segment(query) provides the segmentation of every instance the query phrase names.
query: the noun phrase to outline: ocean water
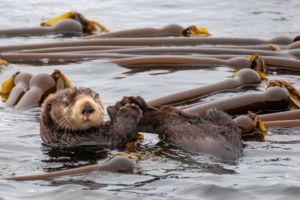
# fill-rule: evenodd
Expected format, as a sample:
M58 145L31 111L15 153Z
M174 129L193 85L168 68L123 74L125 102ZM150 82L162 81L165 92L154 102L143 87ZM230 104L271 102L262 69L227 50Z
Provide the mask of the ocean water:
M300 127L292 128L270 128L265 138L265 142L255 141L243 141L246 145L243 157L232 163L225 162L205 155L189 153L179 148L160 143L156 135L146 133L142 151L148 154L136 163L133 173L125 174L96 172L86 175L71 176L44 181L17 182L0 179L0 199L133 199L299 199L300 193L300 145ZM131 28L150 27L160 27L173 23L177 23L185 27L192 25L207 28L213 37L248 37L270 39L279 36L295 37L299 34L300 2L296 0L239 1L235 0L227 1L214 0L206 1L177 0L171 1L157 1L133 0L128 2L114 1L80 1L73 2L25 0L21 2L16 1L0 0L1 15L0 20L1 28L31 27L38 26L41 22L69 11L76 11L82 13L89 19L102 23L111 31ZM52 73L54 69L59 69L77 86L91 87L98 92L106 107L126 95L140 95L148 100L168 94L227 79L236 70L222 66L214 68L183 70L169 70L165 69L135 72L110 63L105 59L51 65L42 62L38 65L19 63L12 63L9 67L2 69L0 76L1 83L17 71L28 72L34 74L43 72ZM34 107L18 114L0 102L0 178L16 175L38 174L98 163L102 163L108 160L109 156L122 149L100 149L95 150L77 149L53 149L43 146L39 133L39 107ZM78 38L64 38L52 35L25 37L1 38L0 46L19 44L40 43L67 40L78 40ZM269 80L287 80L299 89L299 72L272 69L267 74ZM262 89L267 83L245 90L230 91L205 97L204 101L229 97Z

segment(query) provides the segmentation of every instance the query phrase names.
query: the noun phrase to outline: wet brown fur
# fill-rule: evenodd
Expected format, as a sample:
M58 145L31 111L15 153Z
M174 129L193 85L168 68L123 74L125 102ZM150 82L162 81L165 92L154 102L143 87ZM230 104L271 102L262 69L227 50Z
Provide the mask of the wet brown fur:
M136 132L136 128L142 113L140 109L135 105L131 104L127 104L116 110L114 106L111 106L107 108L111 121L104 122L104 108L98 94L88 88L74 88L59 91L54 94L49 95L43 104L41 109L40 132L43 141L54 146L71 146L95 144L110 145L123 145L130 141L131 141L131 134ZM88 110L92 110L90 114ZM84 108L87 106L87 110Z
M43 140L47 143L58 146L72 146L84 144L124 145L131 140L131 134L137 131L154 133L162 135L165 141L193 152L201 152L214 155L220 158L228 160L234 160L238 158L242 155L242 145L240 133L236 125L230 117L224 112L214 109L209 110L206 116L202 118L197 115L184 112L174 107L170 106L150 107L146 103L141 97L124 97L113 106L107 108L111 121L103 122L104 113L103 106L98 94L87 88L76 88L72 89L63 90L49 96L42 105L41 120L41 135ZM95 111L87 117L81 112L86 104L89 104Z
M228 160L235 160L242 156L243 148L241 140L241 136L238 128L229 115L221 111L214 109L208 111L205 117L202 118L194 114L187 113L171 106L149 107L141 97L125 97L115 105L119 108L128 103L133 103L138 106L143 111L143 115L138 125L138 131L156 133L162 135L165 141L193 152L201 152L213 155L220 158Z

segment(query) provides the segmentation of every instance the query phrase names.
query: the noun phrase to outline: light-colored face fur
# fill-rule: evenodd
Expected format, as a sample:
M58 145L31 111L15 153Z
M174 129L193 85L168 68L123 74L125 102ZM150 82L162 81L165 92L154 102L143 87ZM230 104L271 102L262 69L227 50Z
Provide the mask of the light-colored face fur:
M57 129L61 129L67 131L85 130L94 127L98 127L104 120L104 108L98 94L91 90L87 88L75 88L63 90L49 96L44 103L42 107L48 106L48 111L51 118L55 123L58 126Z

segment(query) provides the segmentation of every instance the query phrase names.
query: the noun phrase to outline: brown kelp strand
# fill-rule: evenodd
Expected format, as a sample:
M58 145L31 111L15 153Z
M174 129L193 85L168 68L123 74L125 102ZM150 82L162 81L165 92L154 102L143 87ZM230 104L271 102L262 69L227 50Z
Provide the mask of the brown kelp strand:
M300 119L300 111L299 109L297 110L292 110L283 112L275 113L265 114L259 115L259 118L264 122L270 121L285 120Z
M129 58L111 60L110 62L114 63L123 67L134 68L145 68L150 67L148 68L154 69L157 67L168 67L168 66L172 67L189 66L193 67L210 66L229 66L235 68L250 68L252 62L248 59L243 57L238 57L227 60L224 60L212 58L199 57L187 56L180 56L168 55L170 56L162 55L157 56L141 56Z
M124 67L128 67L128 68L141 66L139 67L169 67L167 66L175 67L180 65L187 66L195 67L203 65L210 66L224 65L233 67L238 69L241 68L248 68L249 61L246 57L250 56L232 55L220 55L216 56L208 55L205 56L201 55L178 56L172 55L157 55L159 56L148 55L126 54L110 53L88 54L87 52L77 51L75 46L74 52L70 52L62 53L58 52L54 54L48 54L46 48L44 53L34 53L35 51L27 53L18 53L14 52L8 53L2 53L2 58L4 58L11 62L26 61L34 61L41 60L45 58L49 59L50 63L51 61L60 62L65 61L65 62L78 60L89 59L110 58L119 60L113 60L109 61ZM300 70L300 62L298 59L281 57L267 56L262 56L265 63L268 67L272 67L285 69ZM81 50L79 46L77 50ZM65 48L61 48L63 52Z
M261 80L258 74L254 71L250 69L242 69L236 74L235 78L231 78L220 82L204 86L173 94L161 97L147 102L149 106L153 106L171 104L182 102L193 99L198 97L227 89L230 89L238 87L244 85L255 84L259 84Z
M277 51L286 50L299 49L300 47L300 41L298 41L293 43L292 43L288 45L275 45L271 44L259 45L235 46L230 45L222 46L217 46L218 48L233 49L243 49L262 50ZM216 46L204 46L207 48L216 48Z
M256 50L273 51L281 51L282 49L277 45L258 45L236 46L229 45L223 46L225 45L220 46L222 45L216 46L210 46L206 45L205 48L217 48L215 47L222 49L232 49L236 50L239 49ZM286 47L285 45L284 47Z
M258 39L256 38L232 38L228 37L220 38L216 37L202 38L142 38L135 38L130 41L134 42L139 41L140 45L150 45L150 46L154 44L163 45L260 45L267 44L284 45L288 45L294 42L294 39L288 37L282 36L280 37L276 37L269 40ZM167 41L162 41L165 40ZM193 41L195 42L190 42Z
M286 69L299 70L300 68L300 60L293 58L278 57L270 56L262 56L263 59L266 65L266 66L271 67ZM195 56L194 54L194 57L201 57L212 58L223 59L223 60L235 58L238 55L197 55ZM238 57L249 57L249 54L248 56L244 56L240 55Z
M22 53L51 53L68 52L83 52L90 51L103 50L120 49L132 48L136 48L136 46L76 46L72 47L63 47L45 48L40 49L24 50L19 52Z
M71 53L73 52L67 53L57 53L53 54L43 53L21 53L10 52L6 53L2 53L1 56L4 60L4 58L11 62L24 62L28 61L37 62L43 62L44 64L45 60L48 63L53 62L57 62L59 63L64 62L68 62L82 60L86 60L104 58L123 58L134 57L137 55L130 55L114 54L116 53L110 54L87 54Z
M300 126L300 119L293 119L295 120L290 120L274 121L270 121L264 122L265 126L268 127L287 127Z
M67 19L62 21L51 27L38 27L26 28L22 28L4 29L0 30L0 37L3 36L7 37L18 36L40 35L51 34L59 34L78 35L82 35L82 29L81 25L77 21L69 19Z
M39 62L49 58L49 62L67 62L81 60L106 58L117 59L109 61L124 67L131 68L138 68L136 67L148 68L150 67L154 69L157 67L189 67L214 66L218 66L223 65L228 66L239 69L240 68L249 68L247 63L251 62L246 58L249 56L231 55L208 56L192 55L186 56L164 55L152 56L154 55L147 55L127 54L109 53L89 54L86 52L60 52L51 54L47 53L23 53L11 52L7 53L2 53L0 56L10 62L24 62L28 61ZM296 59L290 58L278 57L262 56L265 62L268 67L272 67L285 69L300 70L300 61Z
M239 115L248 113L248 111L256 112L264 110L279 111L283 111L287 109L289 104L289 94L285 89L277 87L272 87L263 92L259 92L248 94L244 94L224 99L212 101L195 106L187 108L182 110L189 112L196 113L200 115L205 115L206 111L211 108L216 108L224 111L231 115Z
M300 70L300 60L291 58L278 57L274 57L265 56L261 57L264 59L265 63L268 67L272 67L286 69L296 70Z
M61 171L56 172L52 172L45 174L32 175L24 176L20 176L5 178L7 180L23 181L42 180L52 179L58 177L74 175L87 174L89 173L98 171L99 172L129 172L133 170L134 164L130 159L124 156L116 156L107 162L103 164L92 165L78 168Z
M18 45L4 46L0 47L0 52L11 51L23 50L28 49L38 49L42 48L63 47L86 46L168 46L172 45L177 46L184 46L191 45L189 46L202 45L255 45L271 43L271 44L284 45L288 45L292 43L294 39L287 37L280 37L269 40L254 39L248 38L215 38L211 37L207 38L198 38L193 38L119 38L99 39L95 39L72 41L65 41L49 43L30 44Z
M266 65L266 66L271 67L286 69L299 70L300 68L300 60L293 58L278 57L270 56L261 56L264 61ZM222 60L226 60L238 57L249 57L249 55L192 55L193 57L198 58L213 58ZM188 57L190 56L186 56L184 57ZM126 53L125 55L127 55ZM145 56L144 54L143 56ZM147 57L149 57L148 55Z
M5 104L7 107L11 107L16 105L25 93L29 90L29 86L31 78L32 78L32 74L26 73L19 73L14 79L14 83L15 85L11 91L7 100Z
M210 55L228 54L231 55L247 55L258 54L262 56L268 56L285 57L300 58L300 49L296 49L283 51L279 52L269 51L258 50L236 49L213 48L193 47L142 47L140 48L127 49L105 50L101 51L101 53L119 53L123 54L123 53L127 54L152 55L173 54L180 55L201 54Z
M75 46L73 47L60 47L36 49L28 50L21 51L21 52L28 53L49 53L64 52L85 51L107 50L116 49L121 49L136 48L140 46ZM228 46L217 46L217 48L226 49L242 49L263 50L275 50L269 46L273 46L271 45L259 45L239 46L230 46L226 45ZM300 49L300 41L298 41L286 46L277 46L282 50ZM216 48L216 46L205 46L205 48ZM93 36L87 36L90 37L95 37Z
M191 26L187 28L183 28L183 27L177 24L170 24L160 28L155 28L149 27L132 29L116 31L104 34L91 36L84 37L84 39L97 38L113 38L120 37L124 38L131 37L167 37L174 36L172 37L187 36L185 37L194 36L207 36L209 35L208 31L204 28L199 29L195 26Z
M274 119L274 121L270 120L271 121L261 121L261 122L265 128L276 127L287 127L300 126L299 112L298 111L298 116L294 119L288 119L293 115L281 115L282 118L275 118L276 114L281 114L281 113L277 113L267 114L270 115L275 115L273 119ZM251 118L245 115L241 115L237 117L234 120L241 132L242 136L245 135L251 135L255 131L257 127L253 124L255 124ZM261 120L260 116L264 116L262 115L258 115L258 118ZM291 112L293 111L287 111L285 112L281 112L284 113Z

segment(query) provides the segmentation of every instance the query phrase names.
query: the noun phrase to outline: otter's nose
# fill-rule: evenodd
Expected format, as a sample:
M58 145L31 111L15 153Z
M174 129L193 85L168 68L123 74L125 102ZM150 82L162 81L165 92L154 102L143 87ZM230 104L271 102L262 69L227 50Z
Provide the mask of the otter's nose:
M82 112L82 114L87 115L88 115L94 112L94 109L88 104L86 104L83 109Z

